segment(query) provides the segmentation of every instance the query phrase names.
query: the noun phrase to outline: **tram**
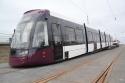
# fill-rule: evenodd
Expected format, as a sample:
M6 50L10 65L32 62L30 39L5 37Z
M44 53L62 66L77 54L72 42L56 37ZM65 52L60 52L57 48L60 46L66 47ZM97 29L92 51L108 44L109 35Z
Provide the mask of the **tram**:
M25 12L22 18L14 32L11 43L11 48L10 52L9 61L10 66L14 67L27 66L41 65L48 64L60 61L65 60L91 52L111 46L112 46L113 39L110 35L100 31L101 30L95 30L86 26L85 24L83 25L78 24L74 22L69 21L62 18L61 18L51 15L51 13L49 10L45 10L37 9L36 10L32 10Z

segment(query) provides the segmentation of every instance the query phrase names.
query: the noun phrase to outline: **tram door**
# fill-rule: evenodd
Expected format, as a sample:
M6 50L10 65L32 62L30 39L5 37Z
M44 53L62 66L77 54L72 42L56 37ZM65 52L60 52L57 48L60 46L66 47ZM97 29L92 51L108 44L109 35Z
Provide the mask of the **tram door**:
M58 61L63 59L63 50L62 41L61 28L59 24L54 24L56 23L52 24L52 28L53 40L54 53L54 57L55 61Z

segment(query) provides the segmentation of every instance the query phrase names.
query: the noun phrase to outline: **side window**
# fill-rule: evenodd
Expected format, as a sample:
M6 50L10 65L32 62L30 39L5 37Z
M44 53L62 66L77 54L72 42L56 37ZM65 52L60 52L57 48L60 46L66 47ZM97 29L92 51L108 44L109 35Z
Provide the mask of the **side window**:
M97 42L100 42L99 33L97 33Z
M60 25L58 24L52 24L52 28L53 38L55 44L60 44L62 39L61 40L61 36Z
M103 43L103 35L101 35L101 39Z
M88 30L87 33L88 42L92 41L91 40L91 34Z
M83 38L84 34L83 36L83 31L79 29L78 29L74 32L76 32L76 39L77 43L83 43Z
M98 38L97 33L94 33L95 38L94 41L97 42L98 40Z
M106 35L105 34L106 38L106 42L108 42L108 36Z
M65 27L65 41L66 43L70 43L70 44L75 42L75 30L74 29L69 27Z
M106 41L104 39L104 35L102 33L102 38L101 36L102 42Z
M96 37L94 35L92 31L91 33L92 37L91 41L95 41ZM94 40L94 38L95 38L95 39Z
M107 42L109 42L109 39L107 34L106 38L107 36Z
M99 38L99 34L97 33L95 33L95 42L99 42L100 41Z
M93 40L93 33L89 31L88 32L88 41L90 44Z
M47 27L47 23L42 21L38 21L36 24L34 35L33 42L33 47L37 47L46 46L50 45L48 43L48 34Z

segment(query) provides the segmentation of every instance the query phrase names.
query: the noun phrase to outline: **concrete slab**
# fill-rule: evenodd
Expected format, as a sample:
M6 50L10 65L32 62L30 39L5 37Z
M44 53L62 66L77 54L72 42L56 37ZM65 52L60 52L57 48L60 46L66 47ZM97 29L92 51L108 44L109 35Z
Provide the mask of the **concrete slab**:
M125 83L125 51L123 50L125 50L124 48L120 55L117 61L113 66L113 68L111 72L111 74L108 80L108 83Z
M111 63L115 58L116 57L119 55L122 50L122 49L118 50L117 52L113 52L109 54L105 54L107 55L100 57L102 58L97 59L88 65L82 66L81 65L78 69L77 67L76 70L74 70L63 75L51 80L48 82L46 83L71 83L69 82L74 83L92 83L97 79L100 74L106 70L106 69ZM42 82L43 81L39 82L42 83Z

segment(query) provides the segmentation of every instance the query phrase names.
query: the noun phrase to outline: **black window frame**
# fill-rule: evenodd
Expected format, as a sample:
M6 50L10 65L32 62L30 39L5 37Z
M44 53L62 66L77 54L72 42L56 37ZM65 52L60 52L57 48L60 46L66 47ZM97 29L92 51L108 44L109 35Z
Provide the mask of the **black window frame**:
M87 31L88 40L88 44L94 42L94 39L93 36L94 38L93 33L92 31Z
M75 29L76 41L77 44L81 44L85 42L84 38L85 40L84 35L84 34L82 29ZM79 38L78 35L82 38L82 41L77 40L80 39ZM78 34L80 32L77 32L78 30L81 31L81 34ZM78 37L78 39L76 38Z
M65 33L63 35L64 41L64 45L72 45L76 44L76 37L75 32L75 28L67 26L64 26L64 31ZM71 36L71 33L66 29L72 29L73 30L73 34L74 34L72 38L74 38L73 40L69 38L71 38L72 37L68 37Z
M63 40L62 37L61 25L56 23L51 23L51 25L52 29L51 27L52 31L52 40L55 45L63 44L62 43ZM55 34L55 31L54 33L55 30L53 30L54 27L53 26L54 25L60 29L58 33L59 34ZM56 41L55 38L55 36L58 36L59 38L60 39ZM56 32L56 33L57 33L58 32Z

